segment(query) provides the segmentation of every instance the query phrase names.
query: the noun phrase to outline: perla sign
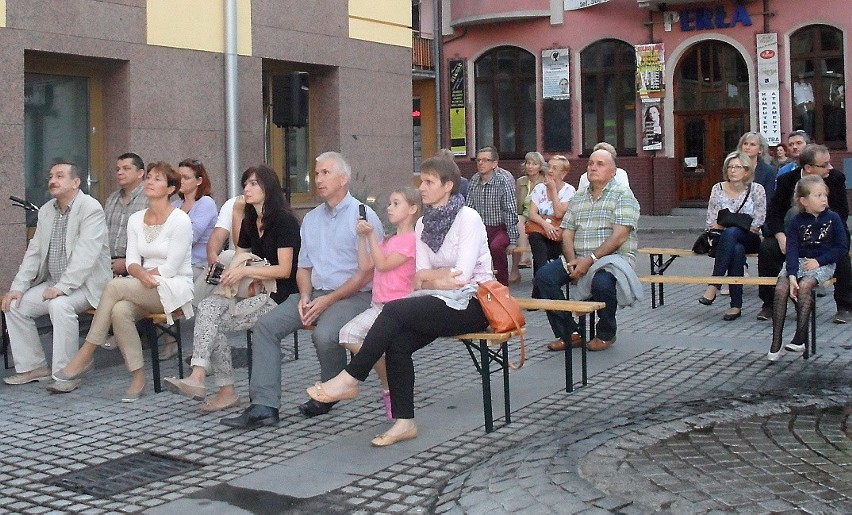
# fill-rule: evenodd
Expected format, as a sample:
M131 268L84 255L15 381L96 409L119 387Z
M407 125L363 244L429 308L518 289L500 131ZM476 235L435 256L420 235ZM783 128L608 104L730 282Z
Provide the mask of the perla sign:
M745 6L741 5L737 5L734 10L733 14L729 17L724 7L686 9L679 12L680 23L681 31L686 32L698 30L707 30L729 28L737 26L738 24L747 27L752 25L752 21L746 10Z

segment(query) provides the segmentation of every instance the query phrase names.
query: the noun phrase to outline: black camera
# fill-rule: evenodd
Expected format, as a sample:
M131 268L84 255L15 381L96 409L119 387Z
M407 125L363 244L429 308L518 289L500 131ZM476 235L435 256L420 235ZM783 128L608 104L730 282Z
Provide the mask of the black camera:
M365 204L360 204L359 207L359 215L360 219L365 220L367 219L366 208Z
M213 285L218 285L220 282L222 274L225 269L225 265L219 262L216 262L209 268L206 280L207 283Z

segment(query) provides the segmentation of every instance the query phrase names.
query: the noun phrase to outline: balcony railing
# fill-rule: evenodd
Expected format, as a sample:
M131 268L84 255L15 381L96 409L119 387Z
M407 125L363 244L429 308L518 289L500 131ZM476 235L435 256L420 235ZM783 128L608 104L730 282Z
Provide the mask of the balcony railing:
M413 33L412 58L412 70L434 70L432 45L434 40L424 38L417 33Z

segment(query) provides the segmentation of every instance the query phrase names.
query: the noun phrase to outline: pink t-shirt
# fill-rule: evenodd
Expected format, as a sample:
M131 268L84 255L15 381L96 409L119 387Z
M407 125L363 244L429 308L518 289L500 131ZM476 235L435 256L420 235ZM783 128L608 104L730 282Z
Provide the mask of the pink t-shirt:
M374 271L372 297L374 303L384 303L402 298L411 293L413 289L413 281L415 273L416 235L414 232L393 236L381 242L381 247L386 257L396 252L408 258L403 264L389 271Z

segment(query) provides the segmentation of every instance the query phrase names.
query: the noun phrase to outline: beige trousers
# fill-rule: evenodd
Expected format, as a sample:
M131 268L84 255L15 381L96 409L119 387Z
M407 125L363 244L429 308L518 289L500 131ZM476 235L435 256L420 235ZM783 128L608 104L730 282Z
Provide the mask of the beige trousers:
M102 346L106 340L110 326L112 327L116 342L123 355L128 370L132 372L142 368L144 363L140 337L135 325L136 321L151 313L162 313L164 309L156 288L147 288L138 279L131 277L119 277L111 280L106 287L101 298L90 328L86 341L97 346Z

